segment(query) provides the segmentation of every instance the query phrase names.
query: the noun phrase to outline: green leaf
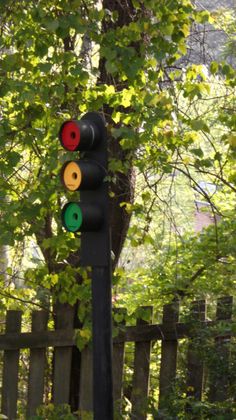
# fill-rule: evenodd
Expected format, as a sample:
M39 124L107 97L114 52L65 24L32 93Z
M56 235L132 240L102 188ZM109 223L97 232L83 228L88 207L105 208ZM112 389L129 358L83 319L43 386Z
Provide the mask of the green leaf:
M233 149L236 149L236 133L233 133L229 135L228 138L228 142Z
M162 25L161 30L165 35L172 35L173 32L175 28L173 24L171 23L169 23L165 25Z
M50 72L51 68L52 68L52 64L50 63L40 63L39 66L38 66L41 72L46 73Z
M217 62L213 61L214 62L211 62L210 66L210 70L213 75L216 74L219 69L219 64Z
M8 71L12 71L15 70L21 66L21 58L18 52L13 54L7 54L3 60L1 60L1 66L4 70Z
M231 73L231 66L227 64L224 64L222 67L222 73L227 76L229 76Z
M200 148L191 148L189 151L195 155L199 157L203 157L204 155L203 150Z
M105 65L106 67L107 72L113 74L115 74L118 70L118 68L115 62L113 61L111 61L107 60Z
M55 32L58 27L59 27L59 23L58 20L54 19L44 19L44 24L47 29L51 32Z
M15 167L20 160L21 159L21 155L17 152L13 151L9 152L8 153L7 158L8 156L8 161L12 167Z
M216 152L214 156L214 159L220 162L222 159L222 153L218 152Z
M196 15L196 21L200 23L205 23L211 21L212 23L212 19L209 12L206 10L202 10L204 11L197 12Z
M209 128L206 123L205 121L201 120L191 120L189 123L192 128L193 129L197 131L204 131L208 133L210 132Z

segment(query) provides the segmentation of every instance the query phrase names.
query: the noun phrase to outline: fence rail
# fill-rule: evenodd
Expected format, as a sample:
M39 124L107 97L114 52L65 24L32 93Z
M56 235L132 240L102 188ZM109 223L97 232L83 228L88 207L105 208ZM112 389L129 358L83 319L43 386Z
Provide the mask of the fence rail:
M194 340L198 339L201 346L205 339L213 340L214 354L218 355L225 373L217 369L209 372L210 382L209 401L222 401L226 400L229 383L228 371L231 358L230 351L227 345L236 334L236 323L232 318L233 297L225 297L218 300L216 310L216 318L213 322L206 319L206 304L204 300L192 303L189 320L185 322L179 322L179 302L174 302L163 307L163 319L161 324L152 324L152 307L142 308L146 312L145 321L138 318L136 326L126 326L123 321L119 324L115 323L115 328L119 330L113 341L113 357L114 399L119 402L125 392L123 379L124 371L124 362L126 355L126 343L134 342L134 349L132 367L133 373L129 398L132 405L132 418L146 419L146 404L149 394L150 368L153 343L161 341L159 377L159 409L163 409L172 391L176 376L178 360L178 349L180 340L187 339L186 363L186 390L187 396L197 401L201 400L204 387L204 362L196 349L196 344ZM5 328L5 333L0 335L0 350L3 350L2 389L1 412L11 419L17 419L17 406L19 386L19 373L20 353L22 349L29 349L30 353L28 363L27 403L26 412L27 418L35 414L37 407L44 402L46 381L50 377L45 373L48 369L47 348L54 348L54 355L51 361L52 400L54 404L69 403L71 376L72 349L76 344L76 331L73 327L73 312L70 307L65 306L57 313L57 321L54 330L47 330L49 315L46 311L36 311L32 312L31 332L21 332L22 313L18 311L8 311L6 315ZM80 359L80 386L79 409L83 411L92 411L92 362L91 351L89 346L82 351Z

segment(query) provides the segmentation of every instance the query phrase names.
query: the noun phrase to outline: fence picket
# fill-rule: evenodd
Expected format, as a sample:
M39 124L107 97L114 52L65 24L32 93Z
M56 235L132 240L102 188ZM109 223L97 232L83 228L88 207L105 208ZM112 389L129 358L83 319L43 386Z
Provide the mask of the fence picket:
M227 399L229 382L229 364L230 352L229 345L231 336L226 334L224 337L215 337L215 351L217 358L217 363L214 367L210 372L210 390L209 397L210 401L223 401ZM218 321L231 320L232 314L232 308L233 298L229 296L221 298L217 300L216 320Z
M134 367L133 381L132 388L131 399L132 407L131 418L133 419L146 420L147 398L148 398L149 382L150 360L151 341L145 342L135 342ZM153 308L149 306L141 308L148 313L149 322L142 319L137 319L137 326L142 325L149 324L152 320L152 316Z
M2 392L2 414L6 415L10 419L15 419L17 416L17 405L18 383L19 357L19 350L4 350L3 367ZM21 330L21 321L22 315L21 311L7 311L6 318L6 327L5 329L6 333L19 333Z
M114 343L113 346L113 388L114 400L116 404L116 408L119 412L120 410L120 406L119 402L121 402L122 396L122 391L123 393L122 386L123 373L124 361L125 347L125 343L124 341L120 343ZM122 308L117 308L114 312L115 316L116 314L121 315L122 319L120 323L115 321L114 322L115 327L121 327L121 328L125 326L125 316L126 312L127 311Z
M28 395L27 416L29 417L35 415L37 407L43 403L44 383L45 372L46 352L46 348L42 348L40 349L31 349L30 354L29 372L28 387ZM47 329L48 316L48 312L44 311L32 311L32 331L39 333Z
M93 388L92 383L93 379L92 370L93 364L92 349L88 346L82 350L81 356L81 360L80 383L80 389L79 408L81 412L91 412L93 409Z
M72 347L55 347L54 352L54 361L53 384L53 403L58 404L69 403L70 381L71 364L72 356ZM74 308L66 304L57 304L56 311L56 329L73 330L74 312Z
M176 376L177 352L178 344L178 337L176 333L176 339L166 339L164 335L162 339L161 352L161 365L160 369L159 392L159 408L161 409L165 407L166 401L171 392L172 387ZM174 301L173 303L165 305L163 309L163 325L174 332L175 330L175 326L178 321L179 313L179 301Z
M186 392L187 396L199 401L201 400L202 396L203 386L204 364L202 359L199 354L202 341L197 331L195 333L195 337L189 341L188 349L187 354L187 388ZM199 327L199 322L205 321L206 317L206 304L205 300L201 300L192 303L191 312L191 322L194 329ZM186 404L186 412L192 413L192 408L190 404ZM191 415L195 418L193 414Z

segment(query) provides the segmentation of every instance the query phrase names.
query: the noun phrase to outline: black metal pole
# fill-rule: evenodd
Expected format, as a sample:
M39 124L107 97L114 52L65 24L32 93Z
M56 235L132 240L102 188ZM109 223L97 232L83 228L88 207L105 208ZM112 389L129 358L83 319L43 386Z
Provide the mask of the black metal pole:
M113 392L112 369L112 328L111 305L111 276L110 263L109 266L103 267L93 267L92 272L92 304L93 312L92 316L93 328L93 404L94 420L113 420Z

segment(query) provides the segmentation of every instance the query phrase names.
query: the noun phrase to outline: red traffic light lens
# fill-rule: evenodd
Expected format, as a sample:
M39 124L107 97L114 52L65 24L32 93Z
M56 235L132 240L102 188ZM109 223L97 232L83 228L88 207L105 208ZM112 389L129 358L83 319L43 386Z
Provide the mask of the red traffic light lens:
M61 143L64 148L69 151L73 151L77 150L80 143L80 128L78 124L74 121L67 121L61 126L60 137Z

